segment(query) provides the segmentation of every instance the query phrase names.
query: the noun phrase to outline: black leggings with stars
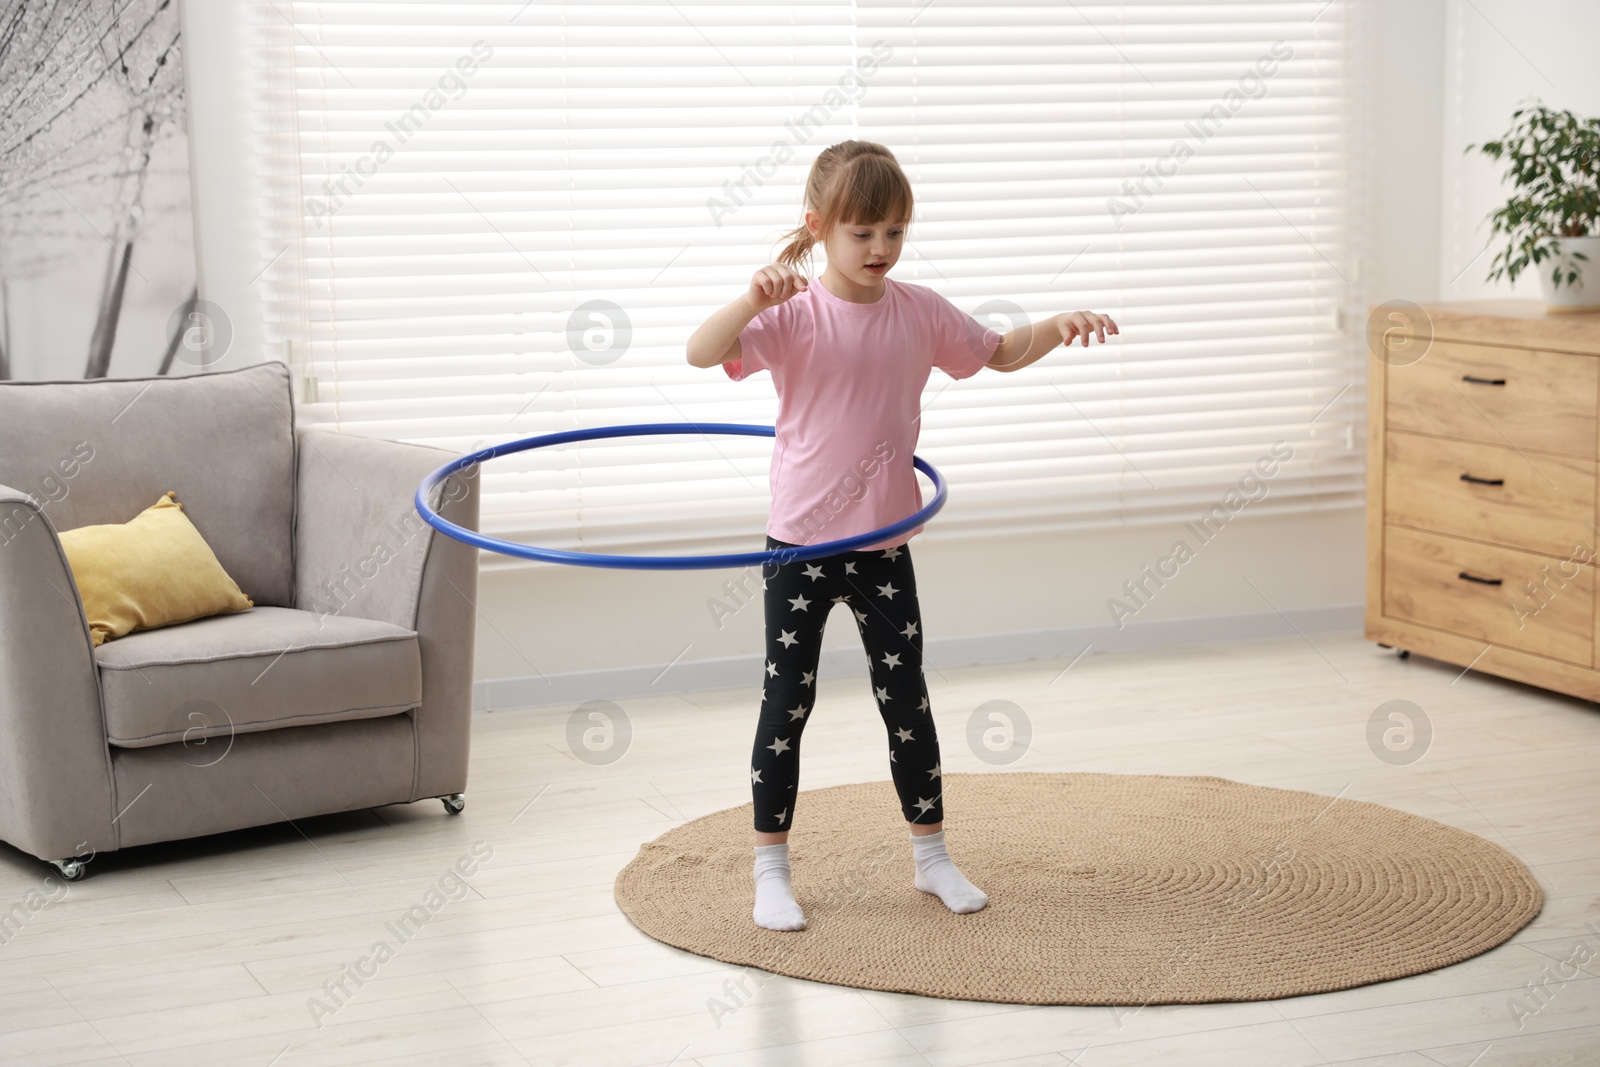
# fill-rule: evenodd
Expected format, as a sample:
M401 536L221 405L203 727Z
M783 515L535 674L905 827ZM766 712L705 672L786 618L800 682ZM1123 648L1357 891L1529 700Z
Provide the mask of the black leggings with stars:
M751 772L755 831L780 832L791 828L797 793L800 738L816 696L816 675L826 617L841 602L852 614L870 662L870 684L887 733L891 774L906 821L927 825L943 822L939 748L922 669L921 622L909 544L889 549L847 552L808 561L769 564L763 569L766 649L760 714L753 747ZM797 547L768 535L767 548Z

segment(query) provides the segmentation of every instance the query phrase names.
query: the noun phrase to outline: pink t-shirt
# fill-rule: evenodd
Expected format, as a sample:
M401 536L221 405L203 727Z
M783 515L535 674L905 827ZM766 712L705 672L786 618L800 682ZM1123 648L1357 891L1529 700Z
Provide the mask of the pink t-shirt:
M934 366L957 380L976 374L992 356L1001 337L927 287L884 278L884 294L872 303L852 303L833 294L817 279L810 279L806 290L758 314L740 333L741 358L721 365L734 381L763 369L771 371L780 403L769 477L772 500L767 531L772 537L794 544L814 544L869 532L910 516L924 505L912 459L920 430L920 396ZM902 545L923 528L859 548L858 552Z

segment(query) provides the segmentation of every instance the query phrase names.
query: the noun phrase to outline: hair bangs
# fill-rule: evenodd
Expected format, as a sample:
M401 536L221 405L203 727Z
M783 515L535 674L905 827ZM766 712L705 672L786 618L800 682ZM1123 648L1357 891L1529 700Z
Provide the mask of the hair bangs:
M896 224L909 224L914 204L912 190L903 172L892 159L872 154L864 154L851 160L839 169L831 201L828 223L856 223L869 225L885 221Z

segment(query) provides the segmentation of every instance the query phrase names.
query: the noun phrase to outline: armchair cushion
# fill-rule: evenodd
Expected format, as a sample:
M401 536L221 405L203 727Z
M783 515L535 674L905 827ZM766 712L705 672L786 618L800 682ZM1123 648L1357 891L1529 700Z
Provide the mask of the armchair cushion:
M391 715L408 710L422 702L421 660L416 631L374 620L260 605L242 614L216 616L165 628L135 632L94 650L102 685L107 741L121 748L139 748L306 724ZM209 763L213 755L195 757Z
M229 575L257 605L293 606L295 565L293 551L296 458L289 368L277 360L235 370L176 377L47 382L0 382L0 482L32 495L58 532L86 525L124 522L169 489L185 504L188 516ZM28 514L12 505L0 512L0 543L11 538Z
M155 503L124 524L94 524L63 532L59 536L82 599L94 646L139 629L151 629L216 614L248 610L253 604L226 572L188 518L170 490Z

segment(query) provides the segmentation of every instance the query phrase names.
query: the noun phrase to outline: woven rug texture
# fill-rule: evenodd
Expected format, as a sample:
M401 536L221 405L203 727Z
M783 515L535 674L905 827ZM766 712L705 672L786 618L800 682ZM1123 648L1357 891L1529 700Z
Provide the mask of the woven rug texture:
M725 809L689 822L644 845L614 881L616 902L641 931L668 945L737 965L825 983L938 997L1024 1004L1129 1005L1255 1000L1330 991L1413 975L1465 960L1503 943L1540 913L1544 894L1526 867L1503 848L1474 834L1377 804L1202 776L1019 772L943 775L946 837L953 860L991 898L983 911L959 916L912 886L913 855L890 781L876 781L801 792L789 841L794 890L809 925L800 932L768 931L753 924L751 805Z

